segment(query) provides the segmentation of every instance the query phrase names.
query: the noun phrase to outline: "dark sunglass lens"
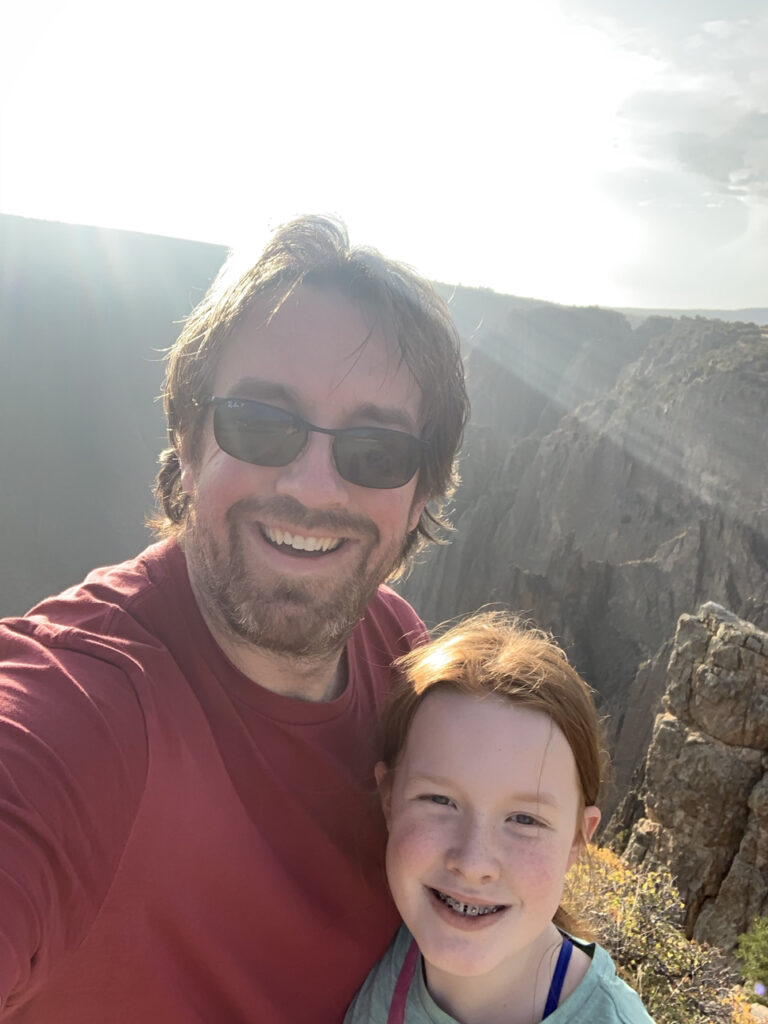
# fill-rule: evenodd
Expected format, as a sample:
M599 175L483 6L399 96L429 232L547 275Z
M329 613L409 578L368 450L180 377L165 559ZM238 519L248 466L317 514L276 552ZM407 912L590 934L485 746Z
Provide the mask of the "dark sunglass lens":
M296 458L306 442L306 432L293 416L283 410L253 402L234 404L223 404L216 407L214 414L214 436L220 448L233 457L252 464L271 467L286 465Z
M396 488L405 485L414 475L419 467L421 456L421 446L416 439L403 432L375 429L346 432L337 436L334 442L334 455L338 471L342 477L350 482L361 486L384 489Z

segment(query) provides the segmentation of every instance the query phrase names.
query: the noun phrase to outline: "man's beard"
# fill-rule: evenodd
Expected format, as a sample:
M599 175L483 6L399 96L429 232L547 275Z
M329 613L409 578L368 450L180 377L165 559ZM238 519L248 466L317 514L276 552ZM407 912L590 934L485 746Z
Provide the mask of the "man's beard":
M343 512L312 512L289 496L266 499L243 498L227 511L227 541L224 545L206 525L197 521L193 510L182 541L197 595L207 613L237 643L247 643L275 653L303 658L321 658L339 652L378 588L401 562L409 535L372 558L381 534L373 520ZM350 534L361 551L357 564L334 581L276 577L275 571L247 567L244 534L261 517L260 513L314 533Z

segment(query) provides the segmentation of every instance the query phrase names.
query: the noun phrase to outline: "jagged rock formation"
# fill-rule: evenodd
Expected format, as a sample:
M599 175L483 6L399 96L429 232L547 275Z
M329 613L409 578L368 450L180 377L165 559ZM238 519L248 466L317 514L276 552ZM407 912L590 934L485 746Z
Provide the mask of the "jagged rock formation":
M622 793L646 751L664 674L651 660L681 615L712 599L763 626L768 626L768 478L764 470L768 419L768 339L757 326L704 320L652 318L633 330L622 316L605 310L534 306L503 310L503 320L487 323L469 342L468 373L474 412L461 463L463 482L455 501L456 532L450 546L433 551L401 588L431 625L495 600L522 611L563 639L574 662L600 693L615 757L615 793Z
M730 950L756 916L768 914L768 634L710 602L695 615L681 616L667 666L667 685L640 782L641 817L632 827L624 853L631 862L665 863L676 877L686 908L685 930L696 939ZM632 795L611 823L614 832L632 816Z

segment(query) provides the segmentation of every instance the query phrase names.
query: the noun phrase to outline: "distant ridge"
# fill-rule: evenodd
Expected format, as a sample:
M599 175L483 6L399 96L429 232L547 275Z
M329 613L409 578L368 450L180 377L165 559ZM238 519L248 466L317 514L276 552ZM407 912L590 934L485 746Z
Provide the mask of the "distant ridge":
M638 323L652 316L659 316L677 319L685 316L690 317L702 317L706 319L719 320L732 323L736 322L755 323L762 326L768 324L768 308L745 308L733 310L701 309L686 310L676 309L652 309L617 307L610 307L625 315L634 323Z
M485 307L504 314L511 310L521 310L550 305L566 308L599 308L616 311L626 316L634 327L653 315L677 319L684 317L700 317L732 323L743 322L768 326L768 307L755 307L735 309L678 309L611 306L603 303L571 304L498 292L488 287L432 282L436 290L451 305L458 293L462 295L462 307L474 305L472 298ZM23 238L23 244L28 251L35 242L54 238L61 246L61 240L77 232L82 237L98 237L123 241L126 246L140 246L142 242L169 243L189 252L213 254L213 261L220 263L229 251L227 246L197 240L118 228L110 228L0 213L0 235L9 234L15 240ZM471 336L468 322L458 325L463 337ZM463 320L461 313L467 314L463 307L458 318Z
M489 322L502 321L509 312L551 306L567 309L601 309L615 311L625 316L634 328L649 318L656 316L674 319L699 317L731 323L742 322L768 326L768 307L755 307L735 309L685 309L622 307L594 303L573 305L497 292L489 288L454 285L441 282L432 282L443 299L448 302L460 332L466 341L470 342L474 332L480 326L488 326ZM472 317L482 310L485 319L483 324L473 323Z
M63 238L68 233L99 235L105 237L111 236L137 240L146 239L158 242L165 242L211 250L218 250L226 254L228 247L218 243L161 234L146 231L57 220L52 218L36 218L18 214L0 213L0 230L3 234L7 232L33 233L49 231Z

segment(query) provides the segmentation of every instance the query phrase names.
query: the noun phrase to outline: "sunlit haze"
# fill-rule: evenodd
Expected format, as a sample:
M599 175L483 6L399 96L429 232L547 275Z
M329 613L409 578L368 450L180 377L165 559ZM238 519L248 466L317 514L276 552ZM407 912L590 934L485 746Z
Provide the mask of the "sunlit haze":
M344 217L354 241L369 243L413 265L430 278L567 303L710 309L768 305L765 268L768 239L768 16L763 3L647 0L423 2L282 4L145 0L119 6L98 0L5 2L0 17L0 212L237 245L261 243L267 230L299 212L329 212Z

